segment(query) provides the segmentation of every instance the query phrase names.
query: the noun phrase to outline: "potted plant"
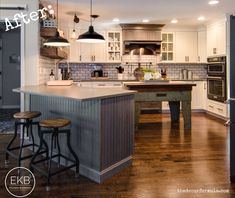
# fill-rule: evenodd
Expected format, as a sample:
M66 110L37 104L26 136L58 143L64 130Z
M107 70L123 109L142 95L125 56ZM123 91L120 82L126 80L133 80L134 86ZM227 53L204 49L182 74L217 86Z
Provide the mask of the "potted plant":
M154 69L146 68L144 70L143 68L144 74L144 80L149 80L153 79L153 73L155 73L155 70Z
M124 68L121 66L117 67L116 67L118 74L118 80L123 80L123 76Z

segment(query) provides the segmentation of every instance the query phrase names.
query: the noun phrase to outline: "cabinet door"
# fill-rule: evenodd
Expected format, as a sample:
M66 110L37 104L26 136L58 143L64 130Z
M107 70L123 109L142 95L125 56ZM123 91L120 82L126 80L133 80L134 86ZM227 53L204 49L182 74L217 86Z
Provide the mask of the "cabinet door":
M105 62L106 60L106 43L104 42L105 43L101 43L91 44L91 57L93 62ZM105 31L95 31L98 33L105 37Z
M202 81L204 82L201 82L202 97L203 98L202 103L202 107L205 111L207 108L207 81Z
M105 62L106 60L105 49L106 45L105 42L103 43L80 43L80 61L83 62ZM96 32L104 36L105 33L96 30Z
M192 89L192 101L191 105L193 110L206 110L207 106L206 107L207 101L207 82L205 81L200 81L194 82L196 81L192 81L192 83L196 83L196 86L193 86Z
M80 48L80 54L79 61L84 62L91 62L92 60L92 44L88 43L81 43L79 44Z
M207 28L207 54L208 56L221 55L225 55L226 53L226 25L224 21L222 22L221 22L213 24Z
M197 32L176 32L175 37L176 59L175 58L176 62L197 62Z
M77 43L76 39L72 39L71 37L73 30L74 29L69 29L68 37L67 37L70 43L69 52L69 61L72 62L79 62L80 50L80 46L78 42ZM78 37L78 32L77 35Z
M217 42L218 54L221 55L225 55L226 53L226 27L225 23L223 23L219 25L217 29Z
M216 54L215 52L217 47L216 35L217 33L216 34L216 29L215 27L211 27L207 29L207 56L212 56Z
M198 34L198 62L201 63L206 63L207 61L206 41L207 40L206 35L206 31L199 31Z
M173 62L175 58L175 53L174 55L175 47L175 34L171 32L163 32L161 36L162 40L161 47L161 61L164 62Z

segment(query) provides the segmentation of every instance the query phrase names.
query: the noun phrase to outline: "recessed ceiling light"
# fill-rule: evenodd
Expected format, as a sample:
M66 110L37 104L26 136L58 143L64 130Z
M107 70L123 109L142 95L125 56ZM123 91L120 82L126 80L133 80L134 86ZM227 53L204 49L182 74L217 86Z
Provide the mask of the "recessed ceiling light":
M214 5L219 3L219 0L211 0L207 3L210 5Z
M149 21L149 19L143 19L142 22L144 23L148 23Z
M117 18L115 18L111 21L115 22L119 22L120 20Z
M177 19L173 19L172 18L171 23L176 24L174 23L178 23L178 20Z
M205 17L203 16L201 16L197 18L199 19L197 20L201 21L205 20Z

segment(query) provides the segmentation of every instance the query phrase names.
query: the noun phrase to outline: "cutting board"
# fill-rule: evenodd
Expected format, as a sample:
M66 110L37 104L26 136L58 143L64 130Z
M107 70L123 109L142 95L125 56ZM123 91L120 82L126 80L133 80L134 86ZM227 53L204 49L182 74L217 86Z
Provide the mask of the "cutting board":
M73 80L53 80L51 81L47 81L47 85L50 86L69 86L73 84Z

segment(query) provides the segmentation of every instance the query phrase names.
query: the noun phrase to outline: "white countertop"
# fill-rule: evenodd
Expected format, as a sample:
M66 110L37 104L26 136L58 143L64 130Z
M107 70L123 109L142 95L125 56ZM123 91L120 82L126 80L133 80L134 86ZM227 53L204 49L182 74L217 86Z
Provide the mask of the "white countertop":
M155 80L157 81L151 80L147 81L143 81L127 82L123 82L124 85L183 85L181 86L185 85L189 85L196 86L196 84L191 81L177 81L179 82L175 81L161 81Z
M122 88L97 88L79 87L75 84L74 84L70 86L48 86L44 85L26 86L21 88L13 89L14 92L27 93L35 95L48 96L52 96L80 100L84 100L99 99L112 97L126 95L130 95L135 93L135 91L126 90Z

